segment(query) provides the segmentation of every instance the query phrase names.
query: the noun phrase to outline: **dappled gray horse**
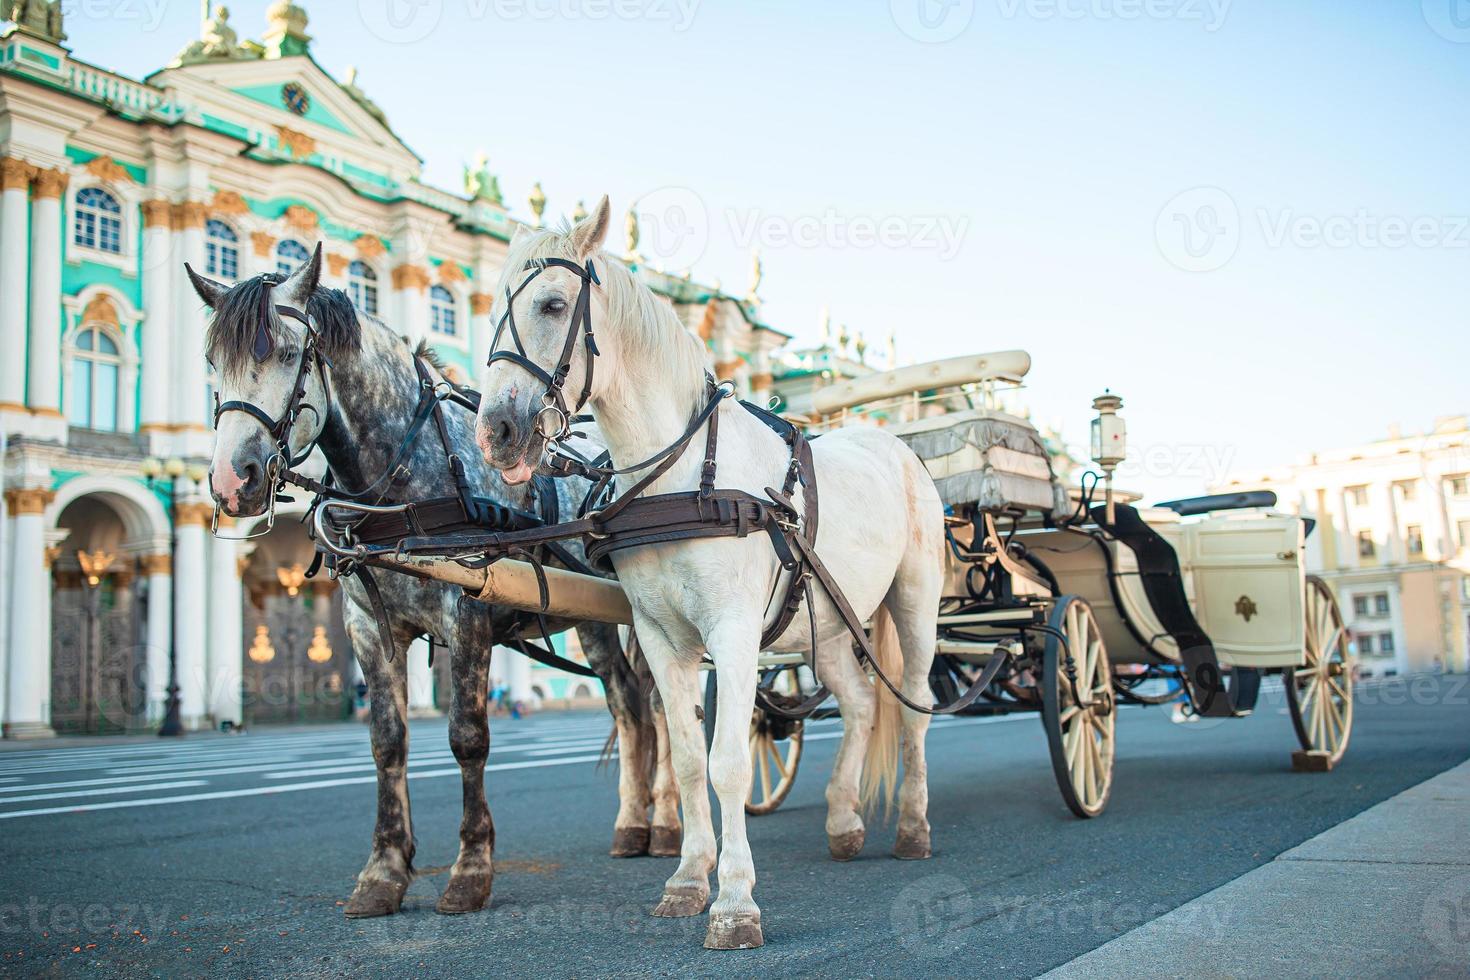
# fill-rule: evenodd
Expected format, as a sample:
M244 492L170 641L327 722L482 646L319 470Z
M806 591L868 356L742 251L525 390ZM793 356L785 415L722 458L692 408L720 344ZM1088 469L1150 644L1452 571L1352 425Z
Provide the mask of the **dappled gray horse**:
M197 293L214 312L207 334L207 354L218 373L219 408L210 490L223 512L233 517L259 516L271 508L280 469L298 464L318 446L338 487L362 493L362 499L424 500L455 492L451 453L461 461L464 487L475 495L522 511L534 510L527 487L508 487L474 447L472 413L446 404L437 420L417 419L425 390L447 391L437 365L425 349L415 350L378 320L356 310L344 292L320 286L321 245L310 260L282 283L263 275L229 287L188 270ZM413 876L414 844L407 783L407 649L414 639L426 634L447 642L451 653L452 697L448 736L464 780L460 850L437 908L447 914L483 909L492 889L494 829L482 779L488 750L487 687L491 648L524 627L525 614L471 600L457 588L395 573L376 573L388 636L384 636L366 583L356 576L343 577L346 628L371 693L371 737L378 778L377 819L371 854L344 911L355 918L395 913ZM606 689L621 752L620 804L613 854L679 853L677 798L671 775L649 780L661 756L667 774L668 749L635 668L625 659L615 627L587 623L577 628L583 649ZM555 481L563 514L576 507L588 486L584 480Z

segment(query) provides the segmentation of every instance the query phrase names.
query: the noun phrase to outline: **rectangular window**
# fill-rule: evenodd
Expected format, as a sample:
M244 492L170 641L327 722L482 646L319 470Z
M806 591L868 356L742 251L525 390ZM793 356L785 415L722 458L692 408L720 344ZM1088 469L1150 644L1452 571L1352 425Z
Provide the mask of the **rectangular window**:
M1373 536L1371 531L1364 530L1356 534L1359 555L1363 558L1370 558L1376 556L1376 547Z
M1378 649L1380 653L1389 654L1395 652L1395 645L1393 633L1384 633L1378 635Z
M1405 538L1408 553L1412 556L1422 555L1424 550L1422 529L1421 525L1407 525L1405 532Z
M1345 491L1350 501L1354 506L1365 507L1368 503L1368 488L1364 486L1345 487Z
M1457 524L1460 548L1470 551L1470 520L1460 520Z
M1467 489L1470 489L1470 480L1465 473L1446 477L1445 481L1447 485L1448 493L1453 496L1467 496Z
M92 362L81 358L75 358L72 362L69 405L69 421L71 425L81 427L90 427L92 411L91 401L92 393Z
M80 246L93 248L97 246L96 229L97 218L95 214L89 211L79 211L76 216L75 229L75 243Z
M1362 634L1357 639L1357 643L1360 654L1364 655L1371 654L1374 648L1373 644L1374 634Z
M1417 497L1418 481L1410 480L1397 482L1394 486L1398 491L1402 500L1406 502L1413 502Z
M1387 617L1390 613L1389 596L1385 593L1379 593L1374 595L1374 615L1380 617Z

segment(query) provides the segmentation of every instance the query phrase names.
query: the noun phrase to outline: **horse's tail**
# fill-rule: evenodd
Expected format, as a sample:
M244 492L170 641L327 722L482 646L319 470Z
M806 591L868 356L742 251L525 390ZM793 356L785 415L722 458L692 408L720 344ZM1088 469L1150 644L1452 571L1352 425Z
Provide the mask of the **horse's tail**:
M901 728L900 705L883 683L875 678L875 718L863 764L859 797L864 810L870 812L877 801L882 800L885 812L891 807L897 783ZM899 684L903 671L903 658L896 627L886 606L880 605L872 618L872 646L876 663L885 676Z

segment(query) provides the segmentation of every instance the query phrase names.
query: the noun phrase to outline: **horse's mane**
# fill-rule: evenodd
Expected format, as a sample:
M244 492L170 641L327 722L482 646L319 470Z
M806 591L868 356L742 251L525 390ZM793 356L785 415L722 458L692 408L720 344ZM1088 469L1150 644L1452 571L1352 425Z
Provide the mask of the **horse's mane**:
M708 365L705 347L681 322L671 304L657 296L620 261L604 251L598 251L595 265L606 295L608 322L625 326L630 345L644 354L643 358L628 358L629 363L659 364L661 374L671 371L673 377L696 379L701 386ZM580 260L570 243L568 227L556 230L542 229L523 234L513 241L505 262L497 295L504 297L507 284L519 284L528 259L559 257L575 262ZM594 323L594 334L606 325Z
M238 372L254 362L254 346L261 300L268 287L268 277L256 276L229 289L215 311L206 333L206 351L211 363L220 371L227 373ZM319 348L329 357L359 349L362 339L361 314L343 290L319 286L307 301L305 312L316 322ZM269 310L269 330L277 345L285 334L284 327L272 304Z

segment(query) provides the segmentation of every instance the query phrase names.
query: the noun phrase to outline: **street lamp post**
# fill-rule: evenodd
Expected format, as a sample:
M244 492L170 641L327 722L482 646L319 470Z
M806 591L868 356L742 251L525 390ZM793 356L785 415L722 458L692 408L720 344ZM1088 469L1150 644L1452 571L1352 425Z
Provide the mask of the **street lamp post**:
M170 552L176 556L178 540L176 482L184 476L195 488L207 477L207 468L200 463L188 464L175 456L164 461L148 456L141 464L141 471L150 489L167 489L171 533ZM165 715L158 732L159 736L176 737L185 734L181 716L181 701L178 675L177 608L177 567L169 576L170 590L169 614L175 620L170 623L169 664L169 682L166 690Z

